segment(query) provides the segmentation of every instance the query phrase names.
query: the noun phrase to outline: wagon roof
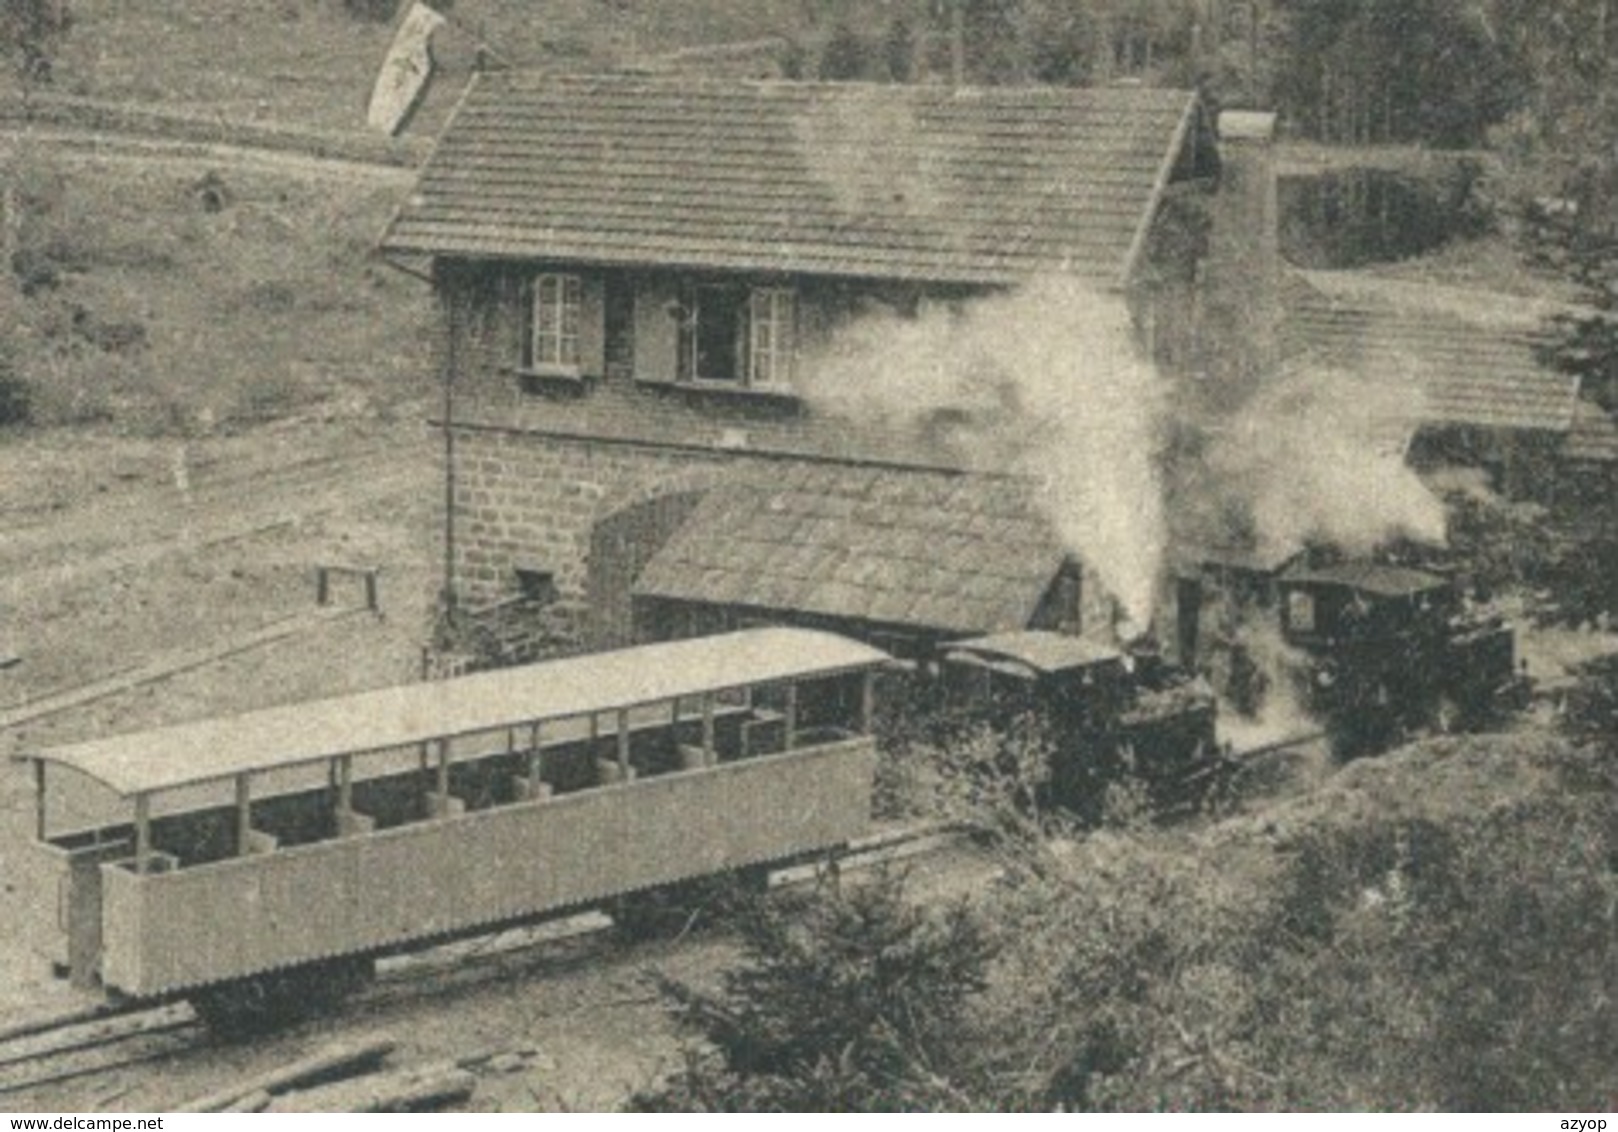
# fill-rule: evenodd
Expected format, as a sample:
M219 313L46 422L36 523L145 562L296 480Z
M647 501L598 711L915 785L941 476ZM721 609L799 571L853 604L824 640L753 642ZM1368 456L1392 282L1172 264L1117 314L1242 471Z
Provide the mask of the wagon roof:
M1316 568L1301 568L1285 572L1280 580L1283 585L1311 584L1343 586L1381 597L1401 597L1443 588L1451 584L1445 577L1421 570L1366 562L1347 562L1336 565Z
M1120 661L1123 655L1116 649L1088 640L1050 631L1038 630L1023 630L992 634L983 637L950 643L949 651L952 656L959 654L1014 661L1035 672L1046 674Z
M1115 286L1127 281L1166 183L1212 171L1213 139L1199 101L1192 92L1142 88L951 88L926 85L741 81L641 75L581 76L507 71L477 77L381 245L390 254L550 260L993 284L1019 282L1042 271L1065 271Z
M340 755L407 747L433 739L643 705L716 690L866 669L890 660L881 650L833 634L796 628L762 628L544 662L435 682L424 682L192 722L22 754L17 757L74 768L126 797L275 768L316 762Z

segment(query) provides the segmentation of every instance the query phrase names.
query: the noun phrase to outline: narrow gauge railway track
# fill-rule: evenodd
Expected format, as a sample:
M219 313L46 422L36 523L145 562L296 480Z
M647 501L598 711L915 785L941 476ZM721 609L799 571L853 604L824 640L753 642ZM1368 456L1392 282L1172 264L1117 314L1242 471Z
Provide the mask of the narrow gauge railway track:
M531 978L581 967L648 944L628 941L602 912L585 912L532 925L501 930L383 960L375 981L348 999L343 1009L361 1008L374 1015L377 1009L447 998L511 977ZM169 1003L156 1006L134 1004L79 1011L0 1031L0 1097L91 1078L187 1055L207 1047L214 1039L185 1003ZM934 822L880 830L855 843L838 861L839 871L849 874L957 847L963 841L964 831ZM1320 733L1306 733L1235 752L1237 760L1316 742ZM808 883L816 875L814 866L800 865L775 871L771 887L782 888ZM677 936L663 945L678 946L682 937Z
M282 464L242 471L223 461L198 468L189 473L189 487L182 500L178 495L158 505L158 519L182 515L202 504L240 502L240 489L251 485L255 493L290 492L327 485L341 476L375 472L393 473L402 462L396 445L380 444L353 451L322 453ZM30 534L58 526L64 521L61 508L32 504L0 508L0 515L5 515L9 539L8 550L19 554L29 550ZM121 500L94 500L89 507L120 511L127 505Z
M195 1047L204 1034L202 1025L185 1005L171 1004L125 1010L114 1008L89 1019L79 1012L52 1026L48 1019L34 1032L0 1042L0 1096L101 1075L178 1056Z
M234 477L227 481L208 481L193 488L190 505L172 504L157 510L143 526L143 535L158 529L163 535L79 549L70 563L39 563L40 555L61 553L73 544L58 537L60 521L41 522L8 543L0 561L7 566L3 590L13 603L122 570L142 568L188 549L222 547L332 513L348 503L382 498L409 485L416 473L393 452L375 451L356 456L324 458L301 465L288 474L267 473L258 479ZM317 498L312 491L330 484L340 475L354 477L362 491L342 503ZM244 508L230 489L252 479L256 502Z
M131 1004L76 1011L0 1031L0 1097L76 1082L197 1053L216 1041L186 1003L167 1003L155 1006ZM341 1009L363 1008L371 1014L378 1008L448 997L511 976L530 977L575 968L639 946L613 931L612 920L600 912L589 912L476 937L383 961L375 981L349 998ZM944 849L955 843L955 833L934 824L881 831L856 844L838 865L845 874ZM810 866L778 870L773 887L790 887L813 878Z

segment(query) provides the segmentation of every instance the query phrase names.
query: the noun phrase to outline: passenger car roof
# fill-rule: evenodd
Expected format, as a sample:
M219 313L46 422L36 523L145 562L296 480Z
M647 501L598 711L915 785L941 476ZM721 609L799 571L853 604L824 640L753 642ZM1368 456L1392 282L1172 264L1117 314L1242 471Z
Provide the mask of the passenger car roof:
M806 679L879 666L891 659L883 651L831 633L797 628L762 628L543 662L436 682L418 683L174 725L140 733L119 735L15 756L77 770L126 797L280 767L314 763L340 755L409 747L429 740L637 706L712 691L797 678Z

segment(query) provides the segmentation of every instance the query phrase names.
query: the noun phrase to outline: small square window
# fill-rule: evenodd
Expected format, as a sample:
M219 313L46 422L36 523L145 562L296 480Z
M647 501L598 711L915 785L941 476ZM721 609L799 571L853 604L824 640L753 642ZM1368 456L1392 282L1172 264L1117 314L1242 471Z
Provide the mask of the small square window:
M549 570L529 565L519 565L514 570L519 596L526 601L548 604L557 598L558 592L553 573Z
M1313 633L1316 629L1315 603L1312 595L1303 591L1294 590L1288 594L1287 605L1287 622L1290 629L1298 633Z

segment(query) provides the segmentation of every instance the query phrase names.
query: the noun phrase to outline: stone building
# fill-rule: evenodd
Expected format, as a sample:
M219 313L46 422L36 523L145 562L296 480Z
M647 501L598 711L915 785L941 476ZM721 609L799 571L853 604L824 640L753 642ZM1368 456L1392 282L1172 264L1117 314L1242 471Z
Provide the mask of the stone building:
M990 89L491 73L477 78L381 242L385 256L431 280L443 318L440 357L446 511L440 523L444 601L467 623L504 615L507 654L521 655L539 627L586 648L767 620L826 625L917 655L941 638L1032 625L1075 631L1108 625L1107 600L1083 566L1084 548L1061 545L1031 500L1030 484L949 443L948 430L870 425L817 412L799 393L799 361L852 320L878 310L903 319L936 304L960 304L1056 272L1125 299L1143 348L1180 373L1203 373L1237 355L1208 341L1205 323L1232 340L1264 341L1272 302L1262 273L1217 269L1220 225L1274 222L1263 133L1244 121L1239 200L1220 194L1221 155L1197 95L1149 88ZM1208 278L1222 280L1219 302L1203 301Z

